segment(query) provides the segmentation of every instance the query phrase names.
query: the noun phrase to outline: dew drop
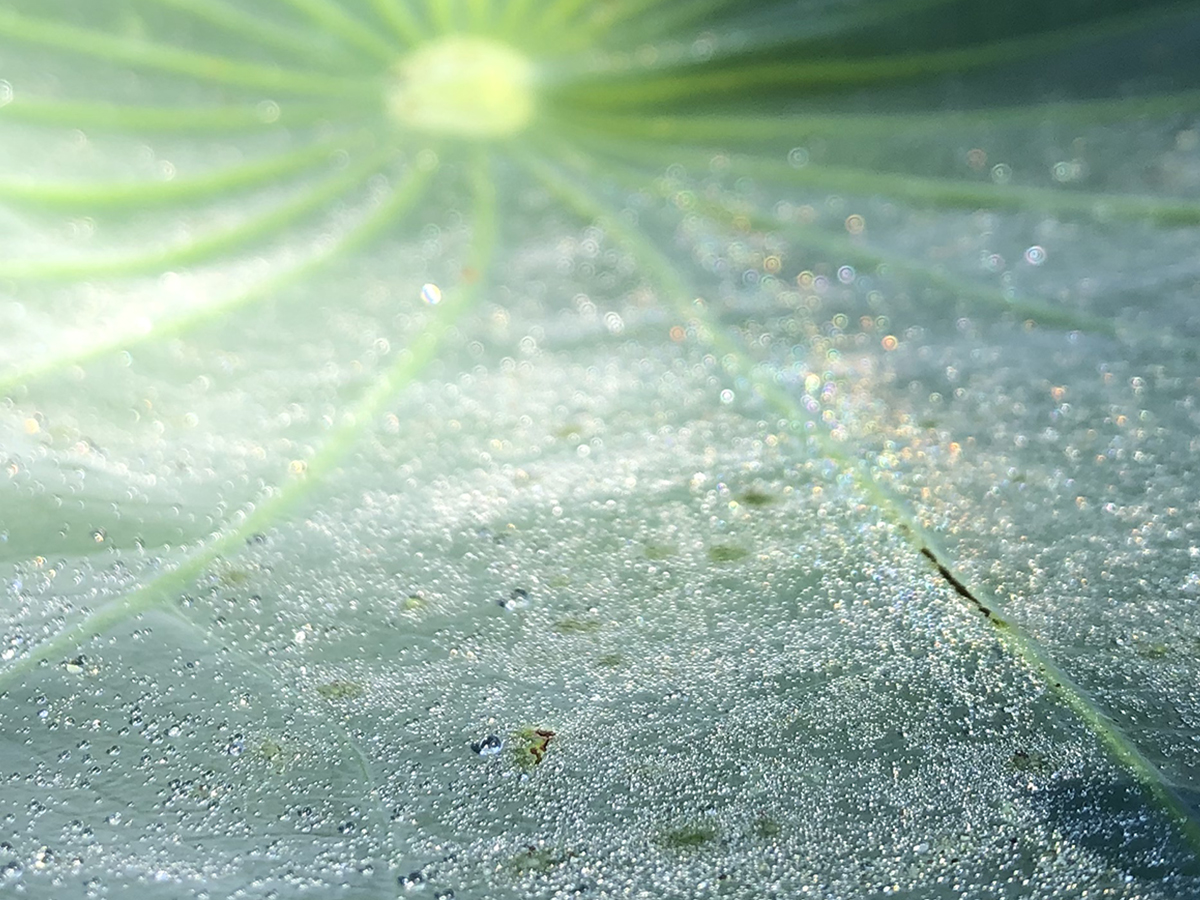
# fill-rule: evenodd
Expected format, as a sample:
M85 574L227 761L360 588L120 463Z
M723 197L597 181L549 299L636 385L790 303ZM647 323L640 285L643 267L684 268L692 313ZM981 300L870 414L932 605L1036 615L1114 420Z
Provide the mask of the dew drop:
M523 588L514 588L510 593L509 597L500 601L499 605L507 610L524 609L529 607L529 591Z
M281 112L281 108L277 102L270 100L264 100L259 103L256 108L256 113L260 121L264 123L274 123L280 118Z
M425 875L420 870L415 870L405 875L398 877L398 883L403 887L407 889L411 889L423 884L426 880Z
M503 748L503 741L498 735L492 734L479 741L474 742L470 745L472 751L481 756L487 757L499 754Z

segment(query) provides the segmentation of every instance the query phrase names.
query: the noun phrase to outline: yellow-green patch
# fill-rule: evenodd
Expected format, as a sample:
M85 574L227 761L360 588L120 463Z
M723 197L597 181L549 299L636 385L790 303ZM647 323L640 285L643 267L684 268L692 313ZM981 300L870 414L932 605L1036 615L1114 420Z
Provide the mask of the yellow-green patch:
M317 686L317 692L323 697L331 700L352 699L361 696L365 690L360 684L343 680L334 680Z
M241 568L232 568L222 571L218 577L219 582L224 586L230 587L240 585L249 580L251 576L248 570Z
M752 834L756 837L763 839L771 839L776 837L782 833L783 829L782 825L776 820L766 815L762 815L757 818L752 829Z
M773 495L757 490L752 489L741 495L738 499L739 502L745 505L757 508L765 507L774 503L776 499Z
M735 545L727 544L719 544L711 547L708 552L708 557L712 562L721 563L732 562L740 560L749 555L749 551L744 548Z
M658 836L657 842L665 848L675 850L697 850L715 842L720 834L715 824L704 821L693 821L665 831Z
M569 853L561 850L538 847L531 845L515 855L508 863L508 869L514 876L522 876L528 874L542 874L547 872L566 861L570 857Z
M1030 751L1018 750L1009 757L1007 765L1010 770L1018 772L1038 774L1047 774L1051 772L1053 767L1045 754L1037 751Z
M556 632L566 635L576 635L595 634L600 630L601 624L598 620L567 617L556 622L553 627Z
M541 763L551 743L556 737L556 732L545 728L528 726L515 730L509 737L507 744L518 767L524 770L528 770Z
M260 758L269 761L278 761L282 756L284 751L282 745L273 739L268 737L263 739L257 746L254 752Z
M535 104L533 63L507 45L486 37L471 35L448 35L423 45L395 66L386 97L388 111L397 124L406 130L479 139L510 137L524 129L533 117Z
M670 544L665 544L647 543L644 547L643 552L645 557L650 560L657 561L665 560L674 556L678 551L677 547Z
M254 758L269 764L277 772L282 772L292 763L299 758L295 746L290 746L273 737L267 736L252 746L251 753Z
M1168 644L1157 642L1155 643L1143 644L1139 645L1137 652L1139 656L1148 659L1155 660L1165 658L1169 653L1169 649Z

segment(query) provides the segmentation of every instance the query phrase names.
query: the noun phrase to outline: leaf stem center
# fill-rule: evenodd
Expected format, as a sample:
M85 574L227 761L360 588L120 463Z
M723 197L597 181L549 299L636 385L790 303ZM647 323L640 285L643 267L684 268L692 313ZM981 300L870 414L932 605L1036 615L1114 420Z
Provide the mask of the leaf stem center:
M387 110L397 123L412 130L433 134L485 139L511 136L523 130L534 116L534 67L527 58L509 46L493 39L472 35L451 35L423 45L395 65L386 93Z

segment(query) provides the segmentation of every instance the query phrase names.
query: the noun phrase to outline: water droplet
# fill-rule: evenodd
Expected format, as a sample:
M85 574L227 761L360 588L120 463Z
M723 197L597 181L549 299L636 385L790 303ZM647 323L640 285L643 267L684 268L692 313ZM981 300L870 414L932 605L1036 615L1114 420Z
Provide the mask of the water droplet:
M270 100L264 100L259 103L256 108L256 113L261 122L268 123L274 123L280 118L281 112L281 108L277 102Z
M479 741L473 742L470 746L473 752L481 756L494 756L500 753L503 748L503 740L494 733Z
M808 164L809 158L809 153L804 147L797 147L789 151L787 159L790 165L796 168L801 168Z
M509 598L499 601L499 605L508 610L523 609L529 607L529 591L523 588L516 588L511 591Z
M428 305L436 305L440 303L442 299L442 291L436 284L430 283L425 283L421 289L421 299Z

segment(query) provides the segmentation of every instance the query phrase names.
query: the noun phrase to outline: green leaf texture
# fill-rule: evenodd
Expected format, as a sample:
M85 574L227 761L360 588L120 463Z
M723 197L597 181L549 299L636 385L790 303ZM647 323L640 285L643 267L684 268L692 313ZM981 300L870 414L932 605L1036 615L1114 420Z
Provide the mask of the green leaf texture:
M7 0L0 9L0 893L16 897L341 898L1184 898L1200 895L1200 71L1200 3L935 0Z

